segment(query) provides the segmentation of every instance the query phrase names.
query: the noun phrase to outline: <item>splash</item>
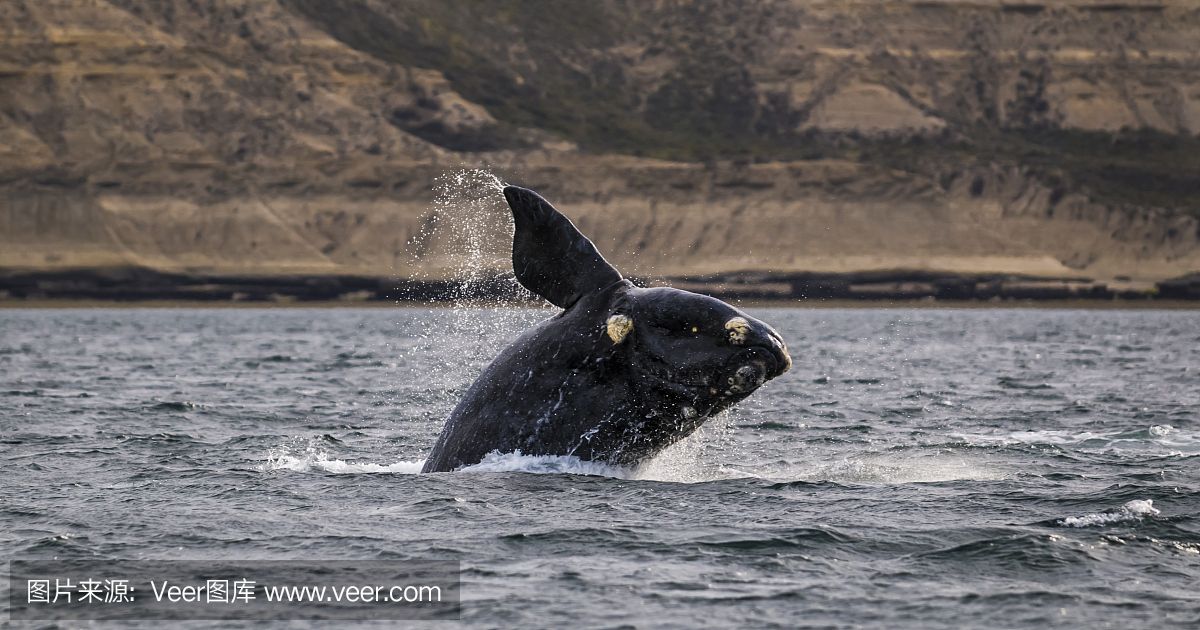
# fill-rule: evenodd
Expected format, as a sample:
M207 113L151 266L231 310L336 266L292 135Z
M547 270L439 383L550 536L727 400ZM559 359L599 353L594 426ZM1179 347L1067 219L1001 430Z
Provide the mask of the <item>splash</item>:
M671 446L637 468L635 478L645 480L693 483L735 478L756 477L753 473L714 463L720 459L720 453L735 447L733 440L734 422L732 412L725 412L709 420L690 436Z
M506 255L513 231L512 220L502 196L504 184L495 174L483 169L462 169L446 173L436 178L434 184L435 202L420 231L409 243L409 252L427 273L435 273L451 283L450 299L454 301L473 300L489 294L487 290L497 276L503 276L509 267Z
M664 461L648 467L630 468L586 460L573 456L543 455L527 455L519 451L508 453L491 452L481 462L461 468L451 474L510 473L587 475L626 480L638 480L692 483L755 476L749 473L721 467L705 467L699 459L687 459L685 454L697 452L698 445L682 447L677 451L678 460L670 456ZM257 468L263 472L286 471L305 473L354 474L418 474L423 466L424 460L403 460L390 463L351 461L333 456L320 440L310 440L300 442L294 441L268 450L266 460Z
M388 464L348 461L331 456L328 451L317 445L311 444L298 449L295 445L286 445L270 449L265 462L258 467L263 471L321 472L336 474L389 473L394 474L419 474L425 461L400 461ZM622 479L632 479L635 473L629 469L597 462L586 461L574 456L526 455L519 451L511 453L490 453L479 463L462 468L454 473L482 473L519 472L537 474L568 474L601 476Z
M491 358L534 321L550 316L546 308L512 309L512 300L533 298L514 278L511 270L512 216L503 196L504 181L486 169L461 169L442 174L434 182L435 202L420 231L407 245L416 269L423 270L417 280L446 284L445 302L425 313L415 330L405 331L416 340L404 349L409 382L428 383L429 410L422 419L434 439L457 402L463 389L473 381ZM440 360L427 360L433 354Z

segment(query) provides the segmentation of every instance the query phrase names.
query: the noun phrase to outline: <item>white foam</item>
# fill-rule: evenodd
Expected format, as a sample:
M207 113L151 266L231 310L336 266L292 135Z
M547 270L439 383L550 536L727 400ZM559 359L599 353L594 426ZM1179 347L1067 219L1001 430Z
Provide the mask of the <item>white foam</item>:
M1157 516L1162 512L1153 506L1153 500L1131 500L1118 509L1072 517L1068 517L1058 521L1058 525L1078 528L1108 525L1118 523L1140 520L1149 516Z
M268 459L260 468L265 471L276 470L289 470L297 472L319 471L336 474L391 473L396 474L416 474L420 472L424 461L400 461L389 464L381 464L361 462L348 462L344 460L332 458L325 451L310 447L298 454L289 453L286 448L272 449L268 454Z
M490 452L480 463L461 468L457 472L472 473L519 472L537 474L568 474L601 476L619 479L692 483L725 479L759 477L753 473L722 466L705 467L698 461L683 462L673 458L655 458L635 468L631 468L584 460L574 456L526 455L519 452L509 453Z
M424 460L411 461L403 460L388 464L350 461L331 457L327 451L313 445L301 449L284 446L269 450L266 461L259 468L264 471L283 470L298 472L323 472L337 474L419 474L424 464ZM464 473L522 472L537 474L570 474L603 476L624 479L633 478L633 471L621 467L583 460L571 456L525 455L518 451L511 453L490 453L479 463L461 468L455 472Z
M881 484L928 483L964 480L1001 480L1009 476L1006 471L990 466L985 463L947 455L912 457L900 457L885 455L867 455L818 465L771 471L766 476L773 479L809 481L829 481L847 483L877 483Z
M728 466L706 463L700 460L689 461L675 458L664 458L660 456L643 463L634 472L632 478L638 480L680 483L699 483L732 479L771 479L757 473Z
M458 473L489 473L518 472L536 474L567 474L600 476L621 479L691 483L744 478L755 478L773 481L828 481L858 483L902 483L947 481L964 479L987 480L1005 478L1002 472L957 458L929 457L901 459L879 456L843 460L819 465L773 467L769 469L749 470L705 463L701 458L689 457L696 454L694 447L674 449L635 468L629 468L585 460L574 456L526 455L519 451L510 453L491 452L479 463L458 469ZM419 474L425 460L404 460L388 463L349 461L331 456L328 451L318 445L303 446L292 444L271 449L259 469L265 471L321 472L335 474Z
M977 445L1000 445L1041 444L1114 450L1135 450L1143 453L1147 450L1164 449L1171 454L1200 453L1200 432L1180 430L1170 425L1152 425L1144 429L1103 431L1037 430L972 434L954 433L952 437Z
M567 474L592 475L627 479L632 477L632 471L625 468L585 460L572 456L525 455L517 451L510 453L491 452L479 463L461 468L458 472L468 473L520 472L540 474Z
M1169 435L1175 431L1174 427L1170 425L1152 425L1148 430L1151 435L1157 437L1163 437Z

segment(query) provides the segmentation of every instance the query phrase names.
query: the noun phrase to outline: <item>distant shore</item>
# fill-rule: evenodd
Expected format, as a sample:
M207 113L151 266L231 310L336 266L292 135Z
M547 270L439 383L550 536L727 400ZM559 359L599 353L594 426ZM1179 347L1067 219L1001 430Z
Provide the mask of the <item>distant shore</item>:
M465 305L494 308L522 308L538 306L538 303L523 301L503 301L489 302L477 300L462 302L437 301L430 302L395 300L356 301L334 300L290 301L142 300L64 299L0 299L0 310L33 309L59 310L76 309L332 309L431 308L452 308ZM794 300L733 299L731 303L742 308L870 309L1070 309L1093 310L1200 310L1200 300L1105 300L1083 299L1053 300L939 300L933 299L889 300L804 299Z
M465 303L469 302L530 304L530 296L508 275L484 276L467 282L451 279L415 279L344 275L243 276L164 272L142 268L112 268L45 271L0 271L0 306L110 305L309 306ZM779 272L748 271L686 277L632 278L636 285L647 286L672 286L739 303L821 307L827 304L842 306L1017 306L1027 304L1064 304L1103 308L1168 308L1176 302L1200 309L1200 273L1158 282L1140 282L1125 278L1105 282L1076 276L1062 278L900 269L846 273Z

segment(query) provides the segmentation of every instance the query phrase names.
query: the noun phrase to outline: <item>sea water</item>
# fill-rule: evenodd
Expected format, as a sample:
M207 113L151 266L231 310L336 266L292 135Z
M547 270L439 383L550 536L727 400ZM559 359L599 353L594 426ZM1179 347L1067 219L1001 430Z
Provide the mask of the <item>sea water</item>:
M529 325L555 313L549 308L396 308L0 310L0 548L4 556L332 561L436 557L462 564L462 624L481 627L648 626L1004 628L1198 626L1200 622L1200 313L1193 311L1028 309L748 309L787 338L796 367L642 468L626 469L566 458L500 452L458 473L417 474L454 403L495 352Z

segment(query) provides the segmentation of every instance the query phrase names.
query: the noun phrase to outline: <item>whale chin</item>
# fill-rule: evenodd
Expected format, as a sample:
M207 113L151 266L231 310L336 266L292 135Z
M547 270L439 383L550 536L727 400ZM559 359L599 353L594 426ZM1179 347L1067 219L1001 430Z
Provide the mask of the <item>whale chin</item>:
M723 394L727 396L748 394L759 388L772 376L772 372L777 369L775 360L765 348L756 347L745 350L735 355L727 362L718 386L723 389Z

